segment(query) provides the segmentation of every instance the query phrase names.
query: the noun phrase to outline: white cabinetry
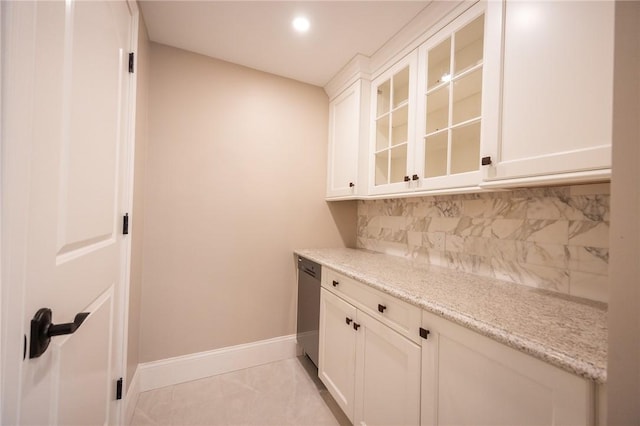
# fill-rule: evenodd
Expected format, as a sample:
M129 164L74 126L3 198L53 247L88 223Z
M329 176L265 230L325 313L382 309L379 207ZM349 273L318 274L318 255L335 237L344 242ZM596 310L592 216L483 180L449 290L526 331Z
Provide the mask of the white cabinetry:
M497 89L499 81L497 72L487 72L485 65L485 51L499 48L499 44L485 43L485 27L491 23L485 12L485 5L481 2L456 19L422 45L419 50L419 68L417 129L415 156L415 172L420 178L415 190L430 190L447 188L476 187L481 181L480 160L484 111L496 109L488 103L496 100L484 96L485 92ZM497 70L496 64L489 64L489 70Z
M321 294L319 376L331 394L351 421L359 425L391 424L418 425L420 418L420 369L421 357L420 347L416 342L420 310L416 307L394 299L332 271L323 271L323 286ZM400 334L402 330L413 330L413 338Z
M610 175L612 125L614 2L598 1L571 2L507 1L506 3L490 2L489 7L497 8L504 19L487 28L493 38L503 37L502 63L502 85L493 89L493 96L501 93L499 109L501 120L491 123L489 140L494 144L483 146L483 155L491 157L492 165L486 167L486 181L519 179L521 183L555 183L606 178ZM491 55L499 56L501 51L495 50Z
M423 328L429 331L428 338L422 342L422 425L587 425L594 424L595 408L594 384L590 381L571 374L427 312L423 312Z
M327 199L351 198L366 192L366 183L361 181L367 179L359 179L363 168L359 166L361 156L367 149L360 145L368 143L368 113L370 85L367 80L359 79L329 103L329 136L327 182Z
M370 132L371 136L369 172L370 194L379 194L405 192L411 190L411 178L410 174L413 167L413 158L415 123L415 103L416 83L417 51L414 51L372 81L371 110L371 125Z

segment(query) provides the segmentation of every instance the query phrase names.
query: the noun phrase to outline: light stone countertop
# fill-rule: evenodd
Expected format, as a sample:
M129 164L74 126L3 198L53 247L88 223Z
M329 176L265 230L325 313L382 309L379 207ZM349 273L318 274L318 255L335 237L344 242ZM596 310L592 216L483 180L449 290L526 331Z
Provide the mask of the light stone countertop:
M607 345L607 304L590 301L440 267L415 263L408 259L364 250L343 249L302 249L295 252L356 280L438 315L577 375L602 383L606 383Z

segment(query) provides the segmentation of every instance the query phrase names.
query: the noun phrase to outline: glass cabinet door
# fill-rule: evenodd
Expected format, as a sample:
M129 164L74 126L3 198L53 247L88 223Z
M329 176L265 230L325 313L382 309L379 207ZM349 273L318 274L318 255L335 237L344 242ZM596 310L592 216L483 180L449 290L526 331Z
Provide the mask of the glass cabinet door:
M378 85L375 93L376 97L375 118L375 168L374 185L377 186L395 183L403 182L407 173L408 147L409 98L410 94L409 90L410 66L408 65L395 73Z
M426 65L424 69L426 74L421 77L425 79L423 98L425 116L422 141L424 150L424 163L423 177L430 178L480 170L480 144L483 52L484 14L452 33L449 37L426 50Z

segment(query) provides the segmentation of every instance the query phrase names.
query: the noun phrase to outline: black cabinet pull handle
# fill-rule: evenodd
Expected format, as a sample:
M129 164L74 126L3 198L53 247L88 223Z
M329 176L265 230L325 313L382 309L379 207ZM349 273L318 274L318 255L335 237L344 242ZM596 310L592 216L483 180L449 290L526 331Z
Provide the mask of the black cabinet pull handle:
M339 285L339 282L335 280L333 280L332 283L333 286L336 287Z
M381 304L378 304L378 310L381 314L382 313L386 310L386 306Z
M419 334L423 339L427 339L429 334L430 334L430 331L421 327L419 329Z
M410 181L410 177L408 176L404 176L404 182L408 182Z
M484 156L486 157L482 157L481 161L481 165L484 166L493 164L490 156Z
M412 179L412 180L416 181L414 180L419 180L419 176L417 174L413 174Z
M349 182L349 187L351 188L355 187L355 184L353 182Z
M354 330L356 330L356 332L359 328L360 326L361 325L354 322L353 325Z
M349 325L350 325L353 320L350 318L346 317L346 324Z
M41 308L36 313L31 321L30 349L29 358L36 358L40 356L45 352L49 345L51 337L62 335L73 334L79 328L90 313L84 312L76 314L73 322L54 325L52 322L52 311L48 308Z

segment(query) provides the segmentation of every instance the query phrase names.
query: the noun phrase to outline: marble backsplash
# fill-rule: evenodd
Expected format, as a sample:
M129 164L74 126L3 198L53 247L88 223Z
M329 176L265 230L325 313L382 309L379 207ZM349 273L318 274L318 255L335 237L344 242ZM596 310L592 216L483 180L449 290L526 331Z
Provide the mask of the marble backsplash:
M609 218L609 184L521 189L506 191L458 195L358 201L357 248L412 258L417 261L433 264L540 288L606 302L608 294Z

